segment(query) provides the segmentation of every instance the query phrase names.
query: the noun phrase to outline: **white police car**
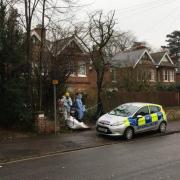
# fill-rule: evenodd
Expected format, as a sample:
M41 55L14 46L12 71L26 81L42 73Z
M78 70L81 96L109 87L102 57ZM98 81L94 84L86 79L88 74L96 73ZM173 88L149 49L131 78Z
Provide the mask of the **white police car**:
M96 129L99 134L102 134L112 136L124 136L125 138L129 140L133 138L134 134L153 130L158 130L162 133L165 133L167 124L167 120L165 112L162 107L162 106L157 104L143 103L127 103L119 106L99 118L96 124Z

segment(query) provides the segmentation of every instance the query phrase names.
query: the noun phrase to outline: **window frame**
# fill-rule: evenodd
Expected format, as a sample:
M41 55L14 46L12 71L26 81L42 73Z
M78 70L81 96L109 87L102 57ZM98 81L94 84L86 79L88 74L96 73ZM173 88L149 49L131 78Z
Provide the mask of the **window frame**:
M175 82L175 74L174 70L169 70L169 81L171 82Z
M156 70L154 69L150 69L150 80L151 82L155 82L156 80Z
M71 72L70 77L75 77L76 75L76 67L75 69L76 66L74 61L72 60L70 60L69 64L69 68L70 72L72 67L72 74Z
M134 115L134 116L132 117L137 118L138 115L140 115L140 114L136 114L143 108L147 108L148 110L148 114L144 115L141 116L145 117L146 115L150 115L150 110L147 104L146 106L144 106L137 110L137 111Z
M85 61L78 61L78 70L77 70L77 75L78 77L87 77L87 67L86 67L86 62ZM80 66L82 66L83 65L84 68L86 68L84 69L85 73L84 74L80 74ZM81 64L82 63L82 64ZM81 65L80 64L81 64Z
M163 72L163 82L169 82L169 73L167 69L164 69ZM166 78L167 76L167 80Z
M153 114L161 111L161 108L158 106L154 105L150 105L149 108L150 114ZM158 108L158 111L156 112L151 112L151 108L154 107Z

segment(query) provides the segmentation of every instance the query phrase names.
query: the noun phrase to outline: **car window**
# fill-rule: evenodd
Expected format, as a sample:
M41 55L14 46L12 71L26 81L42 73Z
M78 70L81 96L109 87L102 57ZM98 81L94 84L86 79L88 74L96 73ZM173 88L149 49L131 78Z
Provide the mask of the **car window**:
M127 117L133 115L138 109L138 107L131 104L123 104L121 105L109 112L110 115L113 115Z
M137 111L137 114L136 112L135 117L139 116L137 115L145 116L149 114L149 110L147 106L143 107Z
M156 106L149 106L150 108L150 114L156 113L160 111L160 107Z

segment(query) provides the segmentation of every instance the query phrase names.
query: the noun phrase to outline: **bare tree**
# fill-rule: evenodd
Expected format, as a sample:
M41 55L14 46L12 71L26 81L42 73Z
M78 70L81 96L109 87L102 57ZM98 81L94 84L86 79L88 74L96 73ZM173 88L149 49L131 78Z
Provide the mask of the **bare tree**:
M66 28L60 28L63 26L57 27L56 25L56 28L51 28L51 32L53 36L52 39L52 44L50 49L51 55L53 58L53 60L51 66L51 72L53 77L58 79L59 81L60 79L61 84L65 84L67 81L71 73L72 75L76 69L76 68L73 60L75 55L74 54L73 49L67 47L68 49L68 51L62 52L61 51L63 47L64 46L69 43L73 38L74 40L73 31L70 30L70 28L64 29Z
M46 27L49 27L50 29L50 25L55 24L57 30L58 24L55 23L53 17L55 13L57 16L65 14L72 8L75 8L75 0L62 0L57 3L57 1L51 0L40 0L41 10L39 11L41 15L41 43L40 47L39 66L39 76L38 74L39 80L39 110L43 109L42 108L42 68L43 64L41 64L45 61L43 61L44 49L46 49L45 45L46 43L46 39L45 35ZM62 20L64 18L58 18ZM45 25L45 23L46 19L47 21ZM54 47L54 42L53 44L53 49ZM56 64L56 66L54 68L58 66Z
M103 11L98 11L93 14L93 15L89 16L89 21L87 27L83 28L76 28L76 30L75 35L86 48L89 52L96 74L97 82L96 80L97 88L97 105L98 103L97 111L98 116L103 110L101 94L102 89L102 85L104 77L107 61L106 46L113 36L115 23L114 17L115 13L114 11L104 15Z
M106 51L109 57L111 57L115 55L116 53L127 50L127 49L131 48L134 43L136 39L130 32L127 32L115 31L113 36L109 41L106 46Z

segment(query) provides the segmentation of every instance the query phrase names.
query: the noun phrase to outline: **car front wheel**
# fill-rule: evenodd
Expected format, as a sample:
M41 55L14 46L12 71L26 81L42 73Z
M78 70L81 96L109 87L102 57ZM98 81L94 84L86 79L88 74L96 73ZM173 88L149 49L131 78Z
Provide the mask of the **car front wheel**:
M129 128L126 129L124 135L125 139L127 140L131 140L133 138L134 134L134 130L133 129L129 127Z
M159 127L159 132L161 133L165 133L166 131L166 126L167 126L165 122L162 122Z

